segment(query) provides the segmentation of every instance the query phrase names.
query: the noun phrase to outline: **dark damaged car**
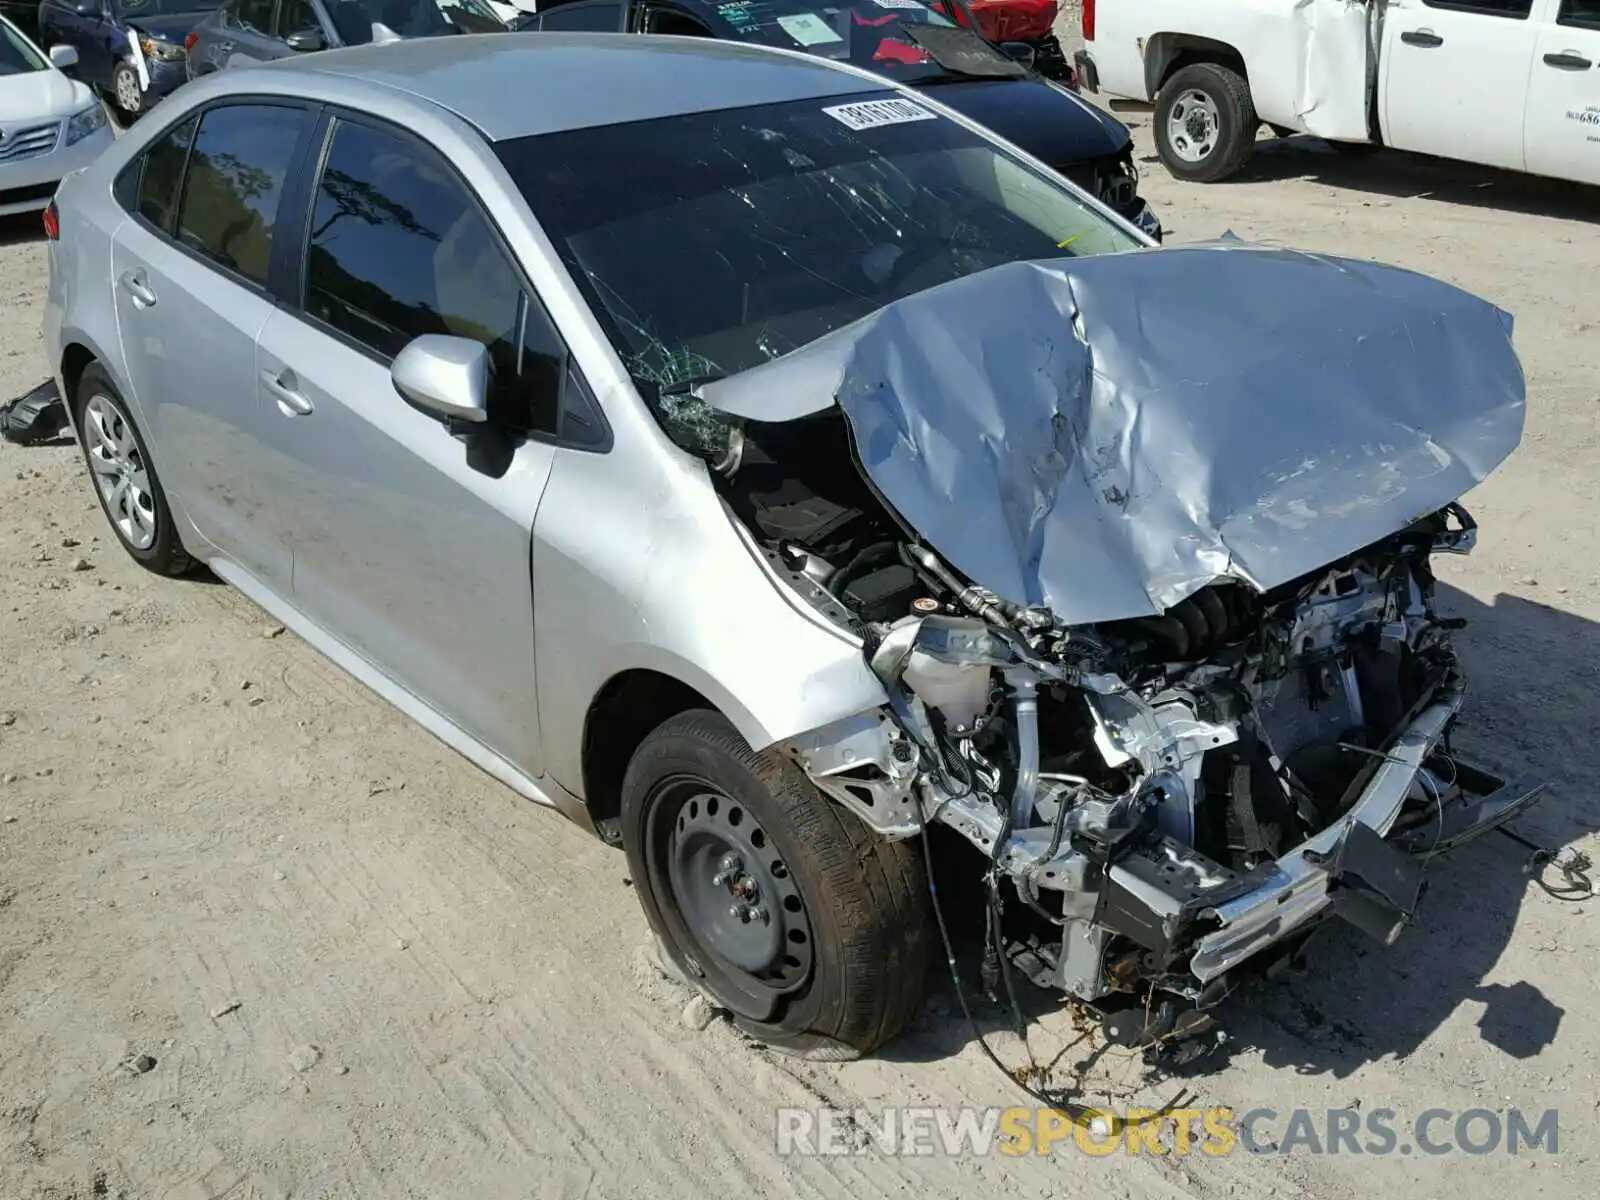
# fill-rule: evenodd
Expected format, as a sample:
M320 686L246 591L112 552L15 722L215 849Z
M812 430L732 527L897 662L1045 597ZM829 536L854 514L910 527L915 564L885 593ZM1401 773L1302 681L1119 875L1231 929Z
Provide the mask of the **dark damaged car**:
M1452 733L1468 686L1434 587L1437 560L1471 550L1477 530L1460 499L1513 452L1524 430L1524 384L1506 313L1447 284L1391 267L1231 242L1163 249L935 98L822 59L720 40L546 34L407 40L214 74L176 96L168 129L136 128L57 194L44 341L111 528L138 562L175 575L199 561L495 777L618 844L665 957L750 1033L781 1049L841 1057L881 1047L917 1009L944 929L982 933L1028 977L1101 1009L1129 1042L1189 1031L1239 980L1289 958L1330 917L1390 942L1417 914L1426 860L1507 820L1541 793L1476 767ZM270 226L235 214L214 146L238 159L310 166L273 196ZM193 205L197 240L268 227L230 266L173 244L171 218L138 202L153 187Z
M1163 233L1159 217L1139 193L1130 131L1124 124L1032 67L1039 50L1025 42L991 43L973 28L1007 28L989 9L987 26L960 0L945 4L958 20L916 0L830 0L825 5L795 0L546 0L512 27L518 30L619 32L719 38L801 52L855 65L934 95L941 102L988 127L1058 171L1159 241Z

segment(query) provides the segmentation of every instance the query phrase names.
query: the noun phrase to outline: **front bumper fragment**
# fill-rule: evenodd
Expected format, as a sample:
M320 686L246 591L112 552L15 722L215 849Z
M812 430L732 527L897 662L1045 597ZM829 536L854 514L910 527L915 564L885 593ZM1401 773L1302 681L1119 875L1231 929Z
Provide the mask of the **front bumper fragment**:
M1425 765L1433 758L1462 703L1464 690L1456 683L1416 717L1386 753L1354 805L1343 817L1279 858L1222 889L1227 894L1202 907L1197 915L1217 927L1197 940L1189 969L1201 983L1209 982L1331 910L1390 942L1410 918L1420 894L1420 868L1409 858L1425 859L1502 825L1538 799L1546 785L1529 782L1506 783L1484 771L1455 764L1455 774L1442 783ZM1425 820L1396 829L1406 801L1419 789L1438 803Z

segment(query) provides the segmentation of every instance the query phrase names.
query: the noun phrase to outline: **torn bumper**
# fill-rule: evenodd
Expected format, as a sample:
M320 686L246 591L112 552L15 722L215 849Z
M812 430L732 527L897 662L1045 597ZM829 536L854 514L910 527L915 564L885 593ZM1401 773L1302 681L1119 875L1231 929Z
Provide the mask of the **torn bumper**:
M1455 771L1441 782L1430 765L1465 695L1459 683L1420 713L1390 747L1349 813L1269 865L1240 879L1227 899L1210 898L1196 915L1218 927L1198 939L1188 966L1200 983L1209 982L1331 912L1391 944L1411 918L1422 891L1421 862L1504 824L1539 798L1546 785L1541 782L1507 782L1478 769L1441 760ZM1421 820L1399 827L1403 808L1420 791L1435 802Z

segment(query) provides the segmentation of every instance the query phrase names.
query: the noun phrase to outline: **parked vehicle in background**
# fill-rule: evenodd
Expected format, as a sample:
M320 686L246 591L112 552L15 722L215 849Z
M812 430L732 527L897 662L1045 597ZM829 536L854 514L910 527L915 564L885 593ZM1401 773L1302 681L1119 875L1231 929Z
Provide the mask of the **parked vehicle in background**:
M0 0L0 18L7 19L26 36L37 40L39 0Z
M39 39L46 48L70 44L79 54L79 77L100 91L128 121L136 118L187 80L185 38L211 8L206 0L44 0L39 6Z
M1072 180L1151 236L1161 238L1160 220L1138 192L1130 131L1120 121L1052 80L1045 79L968 28L963 28L916 0L634 0L541 0L540 9L513 27L525 31L609 31L706 37L774 46L860 66L923 91L990 128Z
M46 208L63 176L88 164L115 139L100 100L88 87L68 76L77 66L77 52L72 46L58 45L46 54L5 17L0 17L0 216Z
M1600 184L1600 0L1206 0L1084 0L1082 25L1085 47L1076 57L1081 83L1088 90L1155 103L1154 135L1161 160L1179 178L1208 183L1229 177L1248 160L1262 122L1281 133L1312 133L1337 147L1377 145L1591 184Z
M1017 43L1029 46L1033 52L1032 67L1048 77L1072 82L1073 75L1053 29L1059 9L1057 0L932 0L931 8L959 24L978 30L985 39L996 44Z
M466 33L503 32L508 28L484 0L230 0L197 25L187 41L189 76L194 78L231 66L270 61L296 54L383 40L382 29L400 39Z

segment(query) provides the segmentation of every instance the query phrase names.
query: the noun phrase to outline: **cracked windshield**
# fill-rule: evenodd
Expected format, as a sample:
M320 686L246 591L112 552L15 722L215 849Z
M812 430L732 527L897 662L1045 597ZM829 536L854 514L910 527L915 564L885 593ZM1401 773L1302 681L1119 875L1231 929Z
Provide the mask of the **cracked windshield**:
M1007 262L1119 252L1140 245L1064 188L953 121L895 92L867 94L699 114L525 138L498 144L500 155L594 307L646 399L747 369L782 355L909 294Z

